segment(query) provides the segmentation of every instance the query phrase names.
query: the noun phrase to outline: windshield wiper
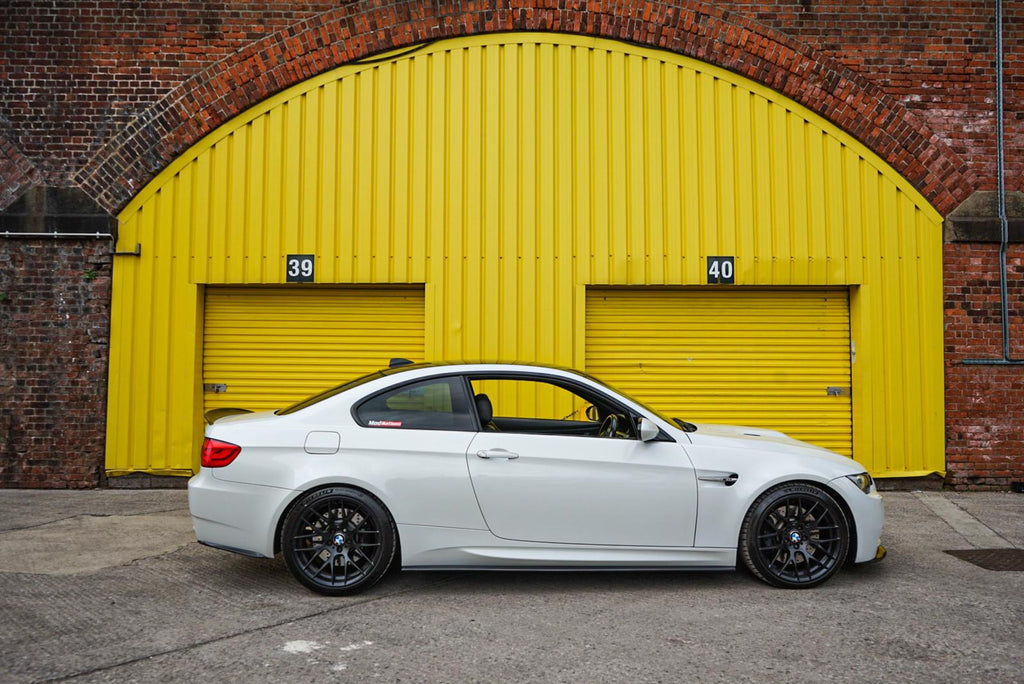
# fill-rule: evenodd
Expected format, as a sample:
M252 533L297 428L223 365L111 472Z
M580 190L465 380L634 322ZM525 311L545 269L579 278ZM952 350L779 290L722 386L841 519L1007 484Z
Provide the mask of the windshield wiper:
M694 432L697 430L697 426L694 424L686 421L679 418L672 418L679 426L683 431L688 432Z

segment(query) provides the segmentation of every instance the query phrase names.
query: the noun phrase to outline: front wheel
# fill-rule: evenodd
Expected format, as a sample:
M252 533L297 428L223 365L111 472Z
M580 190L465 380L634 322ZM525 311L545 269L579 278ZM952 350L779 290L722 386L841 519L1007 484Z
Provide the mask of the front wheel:
M288 568L299 582L318 593L337 596L358 593L378 582L388 569L395 553L397 536L391 516L377 500L361 491L346 487L331 487L307 493L290 509L281 530L281 547Z
M739 550L745 564L755 576L772 585L789 588L810 588L821 584L833 576L844 563L849 544L849 525L843 512L832 496L817 486L799 483L778 485L764 493L754 502L744 519L739 540Z

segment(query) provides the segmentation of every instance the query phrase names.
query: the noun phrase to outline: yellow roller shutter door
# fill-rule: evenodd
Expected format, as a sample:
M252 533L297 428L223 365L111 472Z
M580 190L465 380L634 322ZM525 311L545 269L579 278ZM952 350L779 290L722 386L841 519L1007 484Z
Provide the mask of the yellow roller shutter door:
M209 287L206 291L203 370L203 385L224 385L224 393L204 392L204 409L235 407L256 410L279 408L363 374L386 366L392 356L422 361L424 350L424 302L422 289L346 289Z
M851 383L851 358L848 293L844 290L760 290L718 289L697 291L643 290L588 290L586 308L586 370L670 415L697 422L718 422L771 428L849 456L852 452Z

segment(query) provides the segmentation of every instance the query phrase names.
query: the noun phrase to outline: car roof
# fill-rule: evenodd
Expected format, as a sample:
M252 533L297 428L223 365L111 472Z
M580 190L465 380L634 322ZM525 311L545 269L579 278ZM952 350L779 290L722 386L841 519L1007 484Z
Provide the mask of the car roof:
M389 376L412 370L435 369L456 372L517 370L525 371L533 370L556 371L582 377L590 377L577 369L535 362L501 361L465 361L447 360L449 361L408 363L381 369L379 373Z

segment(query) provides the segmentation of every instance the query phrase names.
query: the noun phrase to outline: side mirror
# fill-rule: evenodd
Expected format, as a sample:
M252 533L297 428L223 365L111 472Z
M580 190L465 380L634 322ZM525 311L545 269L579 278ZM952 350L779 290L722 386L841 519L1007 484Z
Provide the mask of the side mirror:
M592 422L596 422L600 421L600 415L599 411L595 405L591 405L586 408L585 413L586 417Z
M638 424L640 439L645 442L651 441L657 438L660 433L659 428L651 421L646 418L641 417Z

